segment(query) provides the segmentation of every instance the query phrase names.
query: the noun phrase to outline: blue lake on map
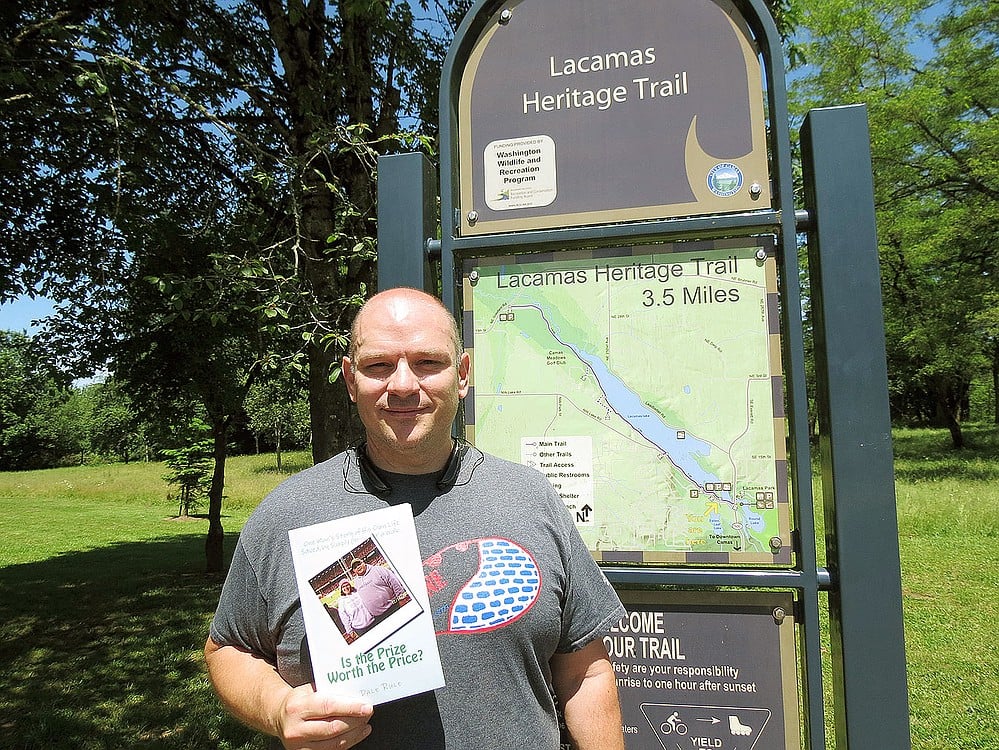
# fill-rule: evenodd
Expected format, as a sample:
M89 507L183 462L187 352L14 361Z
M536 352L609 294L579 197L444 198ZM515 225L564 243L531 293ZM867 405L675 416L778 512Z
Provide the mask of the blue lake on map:
M603 360L560 338L558 325L552 322L550 314L534 304L510 305L510 307L531 310L539 314L546 325L549 333L559 344L570 349L593 373L606 398L608 404L613 411L654 446L666 454L670 461L694 484L704 492L707 484L721 483L721 479L703 468L698 461L699 457L709 457L713 449L709 443L693 436L685 430L665 423L661 415L652 410L616 375L611 371ZM709 493L726 502L732 502L732 493L713 490ZM532 339L525 331L520 334L526 339ZM683 390L689 394L689 385Z
M666 424L660 415L648 408L640 398L622 381L614 374L600 358L582 351L570 343L565 343L594 373L611 409L651 443L667 454L672 463L699 487L703 490L707 483L717 483L721 481L718 477L706 471L697 461L698 456L708 457L713 449L708 443L693 436L677 427ZM718 493L726 501L731 500L731 493Z

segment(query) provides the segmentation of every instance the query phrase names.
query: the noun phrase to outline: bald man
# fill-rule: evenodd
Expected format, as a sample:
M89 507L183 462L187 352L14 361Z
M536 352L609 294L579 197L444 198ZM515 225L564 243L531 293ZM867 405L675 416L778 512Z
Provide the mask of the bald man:
M365 428L366 442L288 479L260 504L242 531L205 649L210 678L225 707L240 720L274 738L272 747L455 750L507 747L559 750L561 713L573 744L579 750L620 750L624 748L615 679L601 636L625 614L620 601L584 546L564 506L543 474L486 454L452 437L452 423L469 386L469 364L453 315L435 298L413 289L392 289L373 296L357 314L343 366L344 381ZM315 691L287 530L405 502L412 504L446 682L446 687L378 706Z

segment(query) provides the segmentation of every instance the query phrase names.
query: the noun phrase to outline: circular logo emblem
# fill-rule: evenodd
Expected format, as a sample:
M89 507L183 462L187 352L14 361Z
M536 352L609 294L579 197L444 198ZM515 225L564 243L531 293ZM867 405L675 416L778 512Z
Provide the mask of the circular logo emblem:
M730 197L738 193L743 184L743 172L734 164L725 162L716 165L707 173L707 185L711 192L720 197Z

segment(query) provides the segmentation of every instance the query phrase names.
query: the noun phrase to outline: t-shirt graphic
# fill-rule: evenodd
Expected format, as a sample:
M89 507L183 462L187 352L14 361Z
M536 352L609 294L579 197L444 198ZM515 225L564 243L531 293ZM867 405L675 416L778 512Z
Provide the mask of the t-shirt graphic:
M540 572L534 559L529 552L510 540L498 538L484 538L452 544L424 560L424 568L437 635L444 633L483 633L509 624L527 612L537 599L540 591Z

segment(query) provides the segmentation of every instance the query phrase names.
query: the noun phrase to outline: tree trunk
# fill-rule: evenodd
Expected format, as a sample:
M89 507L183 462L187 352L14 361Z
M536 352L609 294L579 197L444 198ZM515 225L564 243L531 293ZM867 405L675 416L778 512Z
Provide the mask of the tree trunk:
M347 302L364 287L371 293L375 288L376 272L373 262L353 256L353 239L348 241L349 246L326 247L326 238L336 232L334 198L321 178L312 171L304 175L305 193L301 203L302 244L308 258L305 269L319 312L329 330L347 334L357 309ZM329 379L335 368L339 368L345 350L337 346L325 347L314 339L308 346L310 419L313 436L312 451L314 463L319 463L342 451L359 438L361 431L342 378ZM351 201L363 215L371 209L372 180L355 160L349 159L335 167L344 172L353 170L354 174L347 178ZM351 226L344 227L349 237L363 237L368 229L362 216Z
M341 355L321 350L317 347L310 347L309 370L310 425L312 433L312 454L314 463L322 462L342 451L360 438L361 432L345 387L339 377L335 383L329 383L329 374L333 365L339 365Z
M992 373L993 395L994 419L994 423L999 425L999 346L993 348L991 368Z
M375 60L391 53L373 48L372 28L385 22L385 5L351 0L338 6L340 33L339 44L319 31L328 28L325 3L296 4L297 13L291 13L281 3L262 3L261 7L280 56L289 97L290 134L288 147L291 153L308 158L300 177L301 183L299 232L301 271L314 298L315 314L322 317L329 332L347 333L356 309L350 301L364 288L368 295L375 290L376 276L373 261L357 257L353 250L355 239L370 235L374 204L373 182L367 166L351 154L326 153L326 158L312 159L316 136L344 114L347 123L369 123L380 131L395 132L396 116L392 105L398 97L391 82L387 92L380 87ZM336 348L324 349L316 339L308 344L310 417L313 460L318 463L338 453L357 439L361 430L340 377L330 383L331 373L345 352ZM327 185L337 183L344 185L349 211L339 204ZM392 118L374 116L375 94ZM336 246L327 246L327 238L342 232L348 238ZM343 90L339 93L328 87L331 81L342 81ZM343 218L352 215L338 227L337 214Z
M224 487L225 465L227 449L228 420L213 420L212 426L214 467L209 492L209 528L205 544L207 573L212 574L221 574L224 569L224 531L221 520L221 515Z
M276 422L274 432L275 441L276 467L279 473L282 469L281 435L281 429L277 419Z
M945 385L938 385L935 389L937 417L942 426L946 426L950 433L953 447L961 450L965 445L962 429L957 416L959 412L959 399L954 398Z
M947 421L947 426L951 436L952 442L952 446L957 449L962 449L965 447L965 443L960 423L951 414Z

